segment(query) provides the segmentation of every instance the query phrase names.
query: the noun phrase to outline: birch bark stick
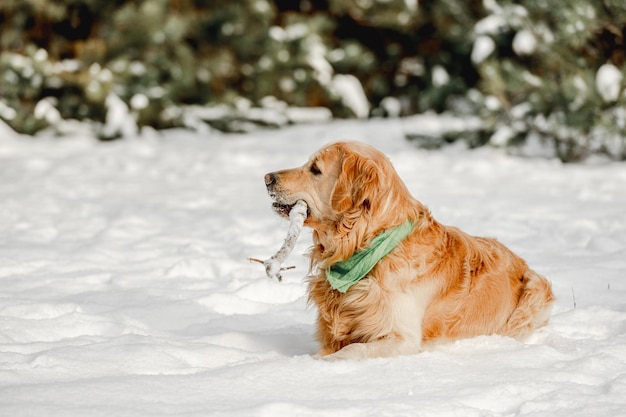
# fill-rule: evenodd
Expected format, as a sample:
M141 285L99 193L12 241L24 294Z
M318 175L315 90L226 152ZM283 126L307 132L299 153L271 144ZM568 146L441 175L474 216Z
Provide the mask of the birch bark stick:
M292 267L283 267L283 264L293 249L301 232L305 220L307 216L307 204L302 200L298 200L289 213L290 223L288 231L284 241L280 249L272 256L268 259L264 261L252 258L248 259L264 264L267 276L271 278L276 277L278 281L282 281L282 271L294 268Z

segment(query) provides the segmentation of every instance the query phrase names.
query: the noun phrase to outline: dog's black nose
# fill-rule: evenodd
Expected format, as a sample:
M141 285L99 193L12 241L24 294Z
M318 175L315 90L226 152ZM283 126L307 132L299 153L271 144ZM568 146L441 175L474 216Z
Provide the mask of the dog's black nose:
M275 184L276 182L276 175L273 173L269 173L264 176L266 187L269 188Z

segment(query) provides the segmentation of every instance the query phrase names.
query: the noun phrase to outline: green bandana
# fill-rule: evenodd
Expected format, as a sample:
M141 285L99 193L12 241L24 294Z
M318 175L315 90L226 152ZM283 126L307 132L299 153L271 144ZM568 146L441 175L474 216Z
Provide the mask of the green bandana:
M408 219L404 224L382 232L372 239L370 246L353 254L353 256L347 260L338 262L326 269L326 276L332 288L341 292L345 293L351 286L355 284L369 273L379 261L401 243L413 230L413 223Z

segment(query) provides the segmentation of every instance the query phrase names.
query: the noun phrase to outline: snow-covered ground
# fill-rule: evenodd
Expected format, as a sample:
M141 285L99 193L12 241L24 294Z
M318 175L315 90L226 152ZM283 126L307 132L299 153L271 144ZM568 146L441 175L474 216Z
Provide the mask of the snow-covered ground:
M3 130L0 136L0 415L5 416L458 416L626 416L626 165L599 161L567 166L553 160L512 157L488 148L472 151L454 147L438 151L422 151L403 139L403 121L338 121L230 136L173 131L105 144L86 138L20 138ZM290 260L297 268L286 273L282 284L268 279L259 265L246 261L249 256L265 258L280 247L288 224L272 213L263 182L263 173L302 164L315 149L339 137L367 141L387 153L412 192L444 223L458 226L473 234L495 236L525 258L533 268L551 278L558 299L551 322L526 344L494 335L456 342L413 356L363 361L324 362L310 357L317 349L312 335L315 312L306 304L304 277L308 262L302 255L310 244L310 232L303 233Z

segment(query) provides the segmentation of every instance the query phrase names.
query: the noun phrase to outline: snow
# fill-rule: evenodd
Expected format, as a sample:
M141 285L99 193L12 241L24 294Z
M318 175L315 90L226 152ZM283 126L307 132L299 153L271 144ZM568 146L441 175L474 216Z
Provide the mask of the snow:
M622 72L615 66L612 64L608 63L601 66L596 73L596 87L599 93L605 102L613 102L618 99L622 89L621 85L623 78Z
M130 101L131 107L131 108L135 110L142 110L149 106L149 101L148 97L144 94L134 94Z
M113 138L117 135L120 135L125 137L134 136L137 131L137 124L134 116L130 113L127 104L118 96L114 93L109 93L105 101L107 111L104 125L101 132L104 137Z
M490 36L484 35L479 35L474 42L471 55L472 62L475 64L479 64L481 63L492 54L496 46L494 40Z
M283 416L623 416L626 402L626 165L596 159L581 165L565 165L550 159L515 158L491 147L470 151L456 145L437 151L420 150L404 139L403 119L333 122L234 135L175 130L106 143L87 137L21 137L0 126L0 348L0 416ZM308 261L302 255L311 243L310 232L302 234L289 260L297 269L285 272L282 284L267 278L263 269L245 259L250 256L265 257L274 252L284 238L289 223L272 212L262 177L267 172L302 164L321 145L339 138L357 138L381 148L389 157L413 194L430 207L436 218L473 234L496 236L551 280L558 298L550 324L524 343L500 336L483 336L440 346L417 355L362 361L325 362L313 358L317 345L313 338L315 313L307 304L303 280ZM411 121L437 127L434 115Z
M389 96L381 100L380 106L385 112L388 116L393 118L396 117L400 117L402 110L402 104L400 100L395 97Z
M537 40L535 36L530 30L525 29L516 33L513 39L512 46L515 53L520 56L526 55L530 55L534 53L536 49L538 44Z
M476 35L495 35L499 33L508 27L506 19L502 16L501 11L497 14L492 14L482 19L475 24L474 31Z
M286 115L290 122L296 124L320 122L328 121L332 119L332 112L328 108L322 107L297 107L291 106L285 109Z
M46 120L46 122L53 125L58 123L62 120L62 116L56 107L57 103L53 98L44 98L37 103L33 112L36 118Z
M5 120L13 120L17 117L17 113L13 108L8 106L1 100L0 101L0 117Z
M335 74L332 79L331 91L336 95L341 98L342 103L353 112L354 116L358 118L364 118L368 116L370 108L370 105L362 86L359 80L354 76L350 74Z
M432 82L434 86L439 87L445 86L449 83L450 79L449 74L443 66L437 65L433 67L432 74Z

